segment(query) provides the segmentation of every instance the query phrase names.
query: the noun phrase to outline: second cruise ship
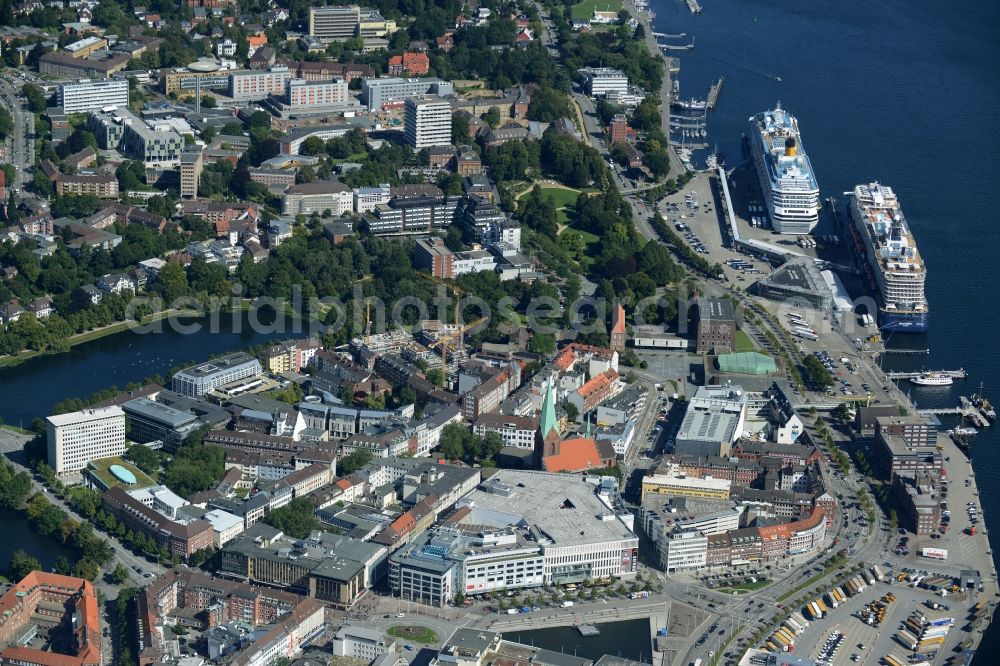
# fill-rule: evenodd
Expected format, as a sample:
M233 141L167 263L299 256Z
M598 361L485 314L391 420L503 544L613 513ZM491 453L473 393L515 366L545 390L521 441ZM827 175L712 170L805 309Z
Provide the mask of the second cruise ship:
M809 234L817 224L819 212L819 188L811 163L802 146L797 119L782 108L779 102L775 109L757 114L749 119L751 130L749 137L751 149L762 192L775 232L786 234Z
M925 297L926 268L895 194L891 188L877 183L856 185L850 203L850 212L854 227L852 233L857 251L865 254L866 275L880 298L878 325L883 330L921 333L928 329L929 321L928 304Z

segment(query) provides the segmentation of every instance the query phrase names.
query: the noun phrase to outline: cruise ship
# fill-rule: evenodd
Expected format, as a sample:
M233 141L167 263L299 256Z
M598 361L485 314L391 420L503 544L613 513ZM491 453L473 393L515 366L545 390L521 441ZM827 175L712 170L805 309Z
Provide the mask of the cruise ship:
M751 130L750 139L751 151L763 195L771 218L774 231L785 234L809 234L817 224L819 211L819 188L809 159L802 146L797 119L782 108L779 102L775 109L757 114L749 119Z
M906 332L925 332L929 323L928 304L925 297L925 265L892 188L876 183L855 186L851 199L850 211L859 252L862 246L866 259L866 272L872 287L877 290L880 300L878 323L882 330Z

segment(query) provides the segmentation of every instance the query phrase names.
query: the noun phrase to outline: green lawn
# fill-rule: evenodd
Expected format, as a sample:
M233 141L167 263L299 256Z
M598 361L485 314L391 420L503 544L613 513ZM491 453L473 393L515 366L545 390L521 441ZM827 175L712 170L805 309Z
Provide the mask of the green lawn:
M575 203L581 192L579 190L554 187L541 187L540 191L543 198L547 197L552 199L557 209L571 205Z
M717 591L734 594L744 592L748 592L758 590L770 585L771 581L769 580L759 580L755 583L744 583L732 586L718 588Z
M592 18L594 10L618 12L624 8L621 0L584 0L572 7L572 15L574 19L581 19L588 20Z
M397 625L389 627L387 634L394 637L409 641L425 644L432 644L437 642L437 634L431 629L426 627L415 625Z
M740 352L755 351L756 348L748 334L741 330L737 330L735 336L735 351Z

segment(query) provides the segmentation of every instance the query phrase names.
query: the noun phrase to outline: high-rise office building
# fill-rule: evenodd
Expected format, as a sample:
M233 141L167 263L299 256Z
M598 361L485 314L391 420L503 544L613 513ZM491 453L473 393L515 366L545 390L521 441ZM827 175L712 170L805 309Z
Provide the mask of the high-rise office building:
M83 470L91 460L121 455L126 451L125 436L125 414L119 406L96 409L88 409L76 412L47 417L48 462L58 475Z
M404 129L407 143L416 149L434 146L446 146L451 144L451 129L452 111L450 103L444 100L428 98L411 98L406 100Z

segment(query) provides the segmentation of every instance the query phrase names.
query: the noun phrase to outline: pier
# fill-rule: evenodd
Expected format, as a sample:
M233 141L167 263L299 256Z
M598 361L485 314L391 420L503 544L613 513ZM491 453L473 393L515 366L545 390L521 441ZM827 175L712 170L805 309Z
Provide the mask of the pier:
M710 87L706 103L707 110L714 110L718 100L724 81L724 77L720 77L720 79Z
M687 37L687 33L672 34L656 32L652 32L652 35L657 38L678 39L683 39Z
M600 631L597 626L588 624L583 624L576 627L581 636L586 637L596 636L600 634Z
M911 354L926 355L930 353L930 349L891 349L887 348L883 350L883 353L888 354Z
M680 51L689 50L694 48L694 37L691 37L691 44L683 44L677 45L657 43L660 49L667 51Z
M697 14L701 13L702 9L698 1L696 0L686 0L686 3L689 9L693 14Z
M917 371L918 372L900 372L894 371L885 373L887 377L892 380L907 379L917 378L925 374L937 374L946 376L955 379L966 379L968 375L967 371L961 368L957 370Z

